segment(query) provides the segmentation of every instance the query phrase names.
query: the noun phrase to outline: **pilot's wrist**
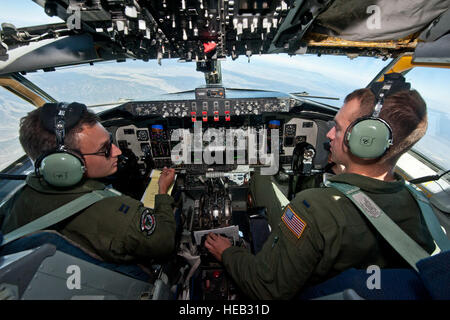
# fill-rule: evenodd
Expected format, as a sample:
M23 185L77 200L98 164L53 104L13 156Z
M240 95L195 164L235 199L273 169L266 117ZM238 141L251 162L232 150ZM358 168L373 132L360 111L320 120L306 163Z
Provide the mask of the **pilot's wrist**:
M231 260L233 260L232 256L237 252L242 251L242 248L235 246L231 246L227 248L221 253L222 263L226 264Z
M167 194L168 192L168 187L164 186L162 186L160 185L158 190L158 194Z
M159 188L158 194L167 194L167 189L165 189Z

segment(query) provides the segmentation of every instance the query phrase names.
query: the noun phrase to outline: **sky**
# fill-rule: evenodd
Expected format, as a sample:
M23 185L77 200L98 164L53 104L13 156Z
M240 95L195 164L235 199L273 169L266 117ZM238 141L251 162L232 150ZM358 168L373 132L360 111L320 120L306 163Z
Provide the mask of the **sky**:
M50 17L46 15L42 7L35 3L31 0L0 0L0 21L1 23L5 22L14 24L17 27L23 27L43 24L64 22L60 18L56 17Z
M84 66L61 68L54 72L45 73L41 71L27 74L27 78L34 82L56 99L64 101L79 101L89 104L115 101L121 99L144 99L151 100L164 93L188 90L205 84L203 74L195 71L195 63L180 63L175 60L162 60L162 67L155 62L129 61L122 63L108 62ZM228 59L222 62L223 85L227 87L234 87L299 92L305 91L311 94L336 97L341 100L319 100L326 103L341 107L344 96L355 89L365 87L370 81L388 62L380 59L358 57L352 60L342 56L320 56L304 55L291 57L285 54L254 56L248 64L247 57L241 57L235 61ZM432 114L430 118L428 140L424 139L419 147L426 153L435 153L439 160L448 163L447 156L450 151L450 135L448 131L450 91L448 87L450 83L450 72L446 69L417 68L405 76L422 95L430 109L440 112ZM0 23L8 22L20 27L50 23L63 22L58 18L48 17L40 6L30 0L0 0ZM28 111L27 107L18 105L23 102L14 100L11 94L0 91L0 112L4 112L0 118L0 147L10 146L10 153L17 157L16 151L18 119ZM2 159L0 154L0 171L2 167ZM429 141L430 137L435 138L433 143Z

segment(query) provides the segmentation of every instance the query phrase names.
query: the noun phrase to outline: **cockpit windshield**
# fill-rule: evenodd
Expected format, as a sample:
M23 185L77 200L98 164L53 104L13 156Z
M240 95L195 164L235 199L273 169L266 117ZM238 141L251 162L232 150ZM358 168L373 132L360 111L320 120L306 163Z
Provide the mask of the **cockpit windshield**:
M88 65L60 68L53 72L44 72L28 73L26 77L58 101L79 101L91 106L100 105L93 110L102 111L130 100L158 100L171 99L171 94L194 89L206 85L203 73L195 71L195 63L181 63L174 59L163 61L161 66L154 60L148 62L136 61L99 63L94 66ZM250 63L247 57L241 57L234 61L230 59L221 61L223 86L227 88L278 91L288 93L297 93L329 105L340 107L346 95L354 89L365 87L370 81L388 62L380 59L361 57L352 60L344 56L321 56L307 55L290 57L286 53L276 55L257 55L250 58ZM417 144L414 149L437 164L444 169L449 167L449 159L445 155L450 152L450 133L445 125L449 118L448 92L444 87L450 80L446 69L415 68L407 74L407 78L426 100L429 112L429 127L426 137ZM0 90L0 96L2 100L2 119L14 127L10 131L16 134L5 134L0 142L2 149L7 149L6 155L0 164L1 170L17 159L19 147L17 132L20 117L33 108L4 90Z
M204 74L196 71L195 62L181 63L175 59L163 60L161 67L154 59L148 62L128 60L124 63L108 62L72 67L57 68L53 73L40 71L26 74L25 77L58 101L77 101L92 106L97 113L130 100L170 100L173 93L191 90L205 85ZM361 57L352 60L344 56L321 56L307 55L290 57L286 53L276 55L257 55L250 57L250 63L247 57L241 57L234 61L229 58L221 62L223 86L227 88L278 91L288 93L299 93L305 97L321 97L314 99L323 103L338 107L342 105L345 95L355 89L366 86L370 81L388 62L380 59ZM23 154L18 139L19 119L34 108L26 102L19 99L2 88L0 92L2 103L2 119L9 124L8 134L3 135L0 144L1 149L6 151L1 159L0 170L5 168ZM352 75L354 69L362 71ZM19 103L20 108L13 107Z
M406 75L406 80L411 82L413 88L419 92L427 103L428 119L428 127L426 135L414 146L413 150L421 154L426 158L432 161L442 169L448 170L450 166L450 160L449 156L450 150L450 93L448 90L448 85L450 81L449 69L439 68L415 68Z
M166 94L190 90L206 85L203 73L197 72L195 62L178 62L176 58L162 61L161 67L155 60L147 62L137 61L100 63L93 66L88 65L75 67L58 68L56 72L40 72L27 74L26 77L58 100L71 101L81 101L89 105L125 100L147 100L170 99ZM221 62L222 76L222 84L226 88L278 91L288 93L301 93L306 96L316 96L334 99L320 99L321 102L340 107L345 95L355 89L366 86L373 78L388 62L372 58L362 57L352 60L344 56L332 56L320 57L312 55L294 56L290 57L286 53L276 55L256 55L249 58L240 56L235 62L230 58ZM361 71L356 74L352 71L356 69Z

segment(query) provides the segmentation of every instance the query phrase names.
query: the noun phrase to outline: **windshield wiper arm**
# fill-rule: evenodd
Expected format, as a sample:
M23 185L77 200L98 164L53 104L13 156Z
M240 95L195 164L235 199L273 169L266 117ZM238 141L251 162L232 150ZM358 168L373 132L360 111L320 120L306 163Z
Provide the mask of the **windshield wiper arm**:
M106 106L118 105L123 104L127 102L133 101L135 99L130 99L126 98L124 99L119 99L118 101L107 103L96 104L88 105L89 108L92 108Z
M339 100L341 99L336 97L318 96L312 96L308 94L310 93L304 92L299 92L297 93L289 93L292 95L301 97L312 98L324 99L335 100Z

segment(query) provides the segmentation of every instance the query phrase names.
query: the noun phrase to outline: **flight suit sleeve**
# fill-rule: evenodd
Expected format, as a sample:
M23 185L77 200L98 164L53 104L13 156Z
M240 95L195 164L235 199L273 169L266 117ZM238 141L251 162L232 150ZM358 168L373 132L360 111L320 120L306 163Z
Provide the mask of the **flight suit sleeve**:
M173 210L174 199L168 195L155 195L155 209L153 210L143 207L139 208L137 217L131 225L127 237L129 240L127 250L132 254L138 257L147 258L154 258L166 256L173 252L175 245L175 239L176 225Z
M271 176L267 175L262 175L258 172L255 172L252 177L250 181L250 192L252 196L253 206L258 207L262 207L266 208L267 212L268 223L272 228L276 227L279 221L282 210L282 206L272 186Z
M176 225L173 210L174 199L168 195L156 195L155 200L155 209L145 208L142 203L129 197L121 197L117 199L111 199L109 204L105 204L110 210L103 213L110 218L105 217L99 221L95 222L98 235L89 234L85 229L85 235L91 239L91 243L99 254L108 261L119 263L149 260L153 258L158 258L166 256L173 252L175 244L175 237ZM98 213L96 217L101 216Z
M307 215L302 213L290 203L292 209L305 224L300 236L292 232L286 223L282 220L278 223L278 227L274 229L260 252L256 255L249 253L246 249L237 247L230 247L223 252L222 258L224 266L244 293L253 299L288 299L293 297L302 287L311 275L321 258L321 250L323 243L319 232L314 223L313 219Z

